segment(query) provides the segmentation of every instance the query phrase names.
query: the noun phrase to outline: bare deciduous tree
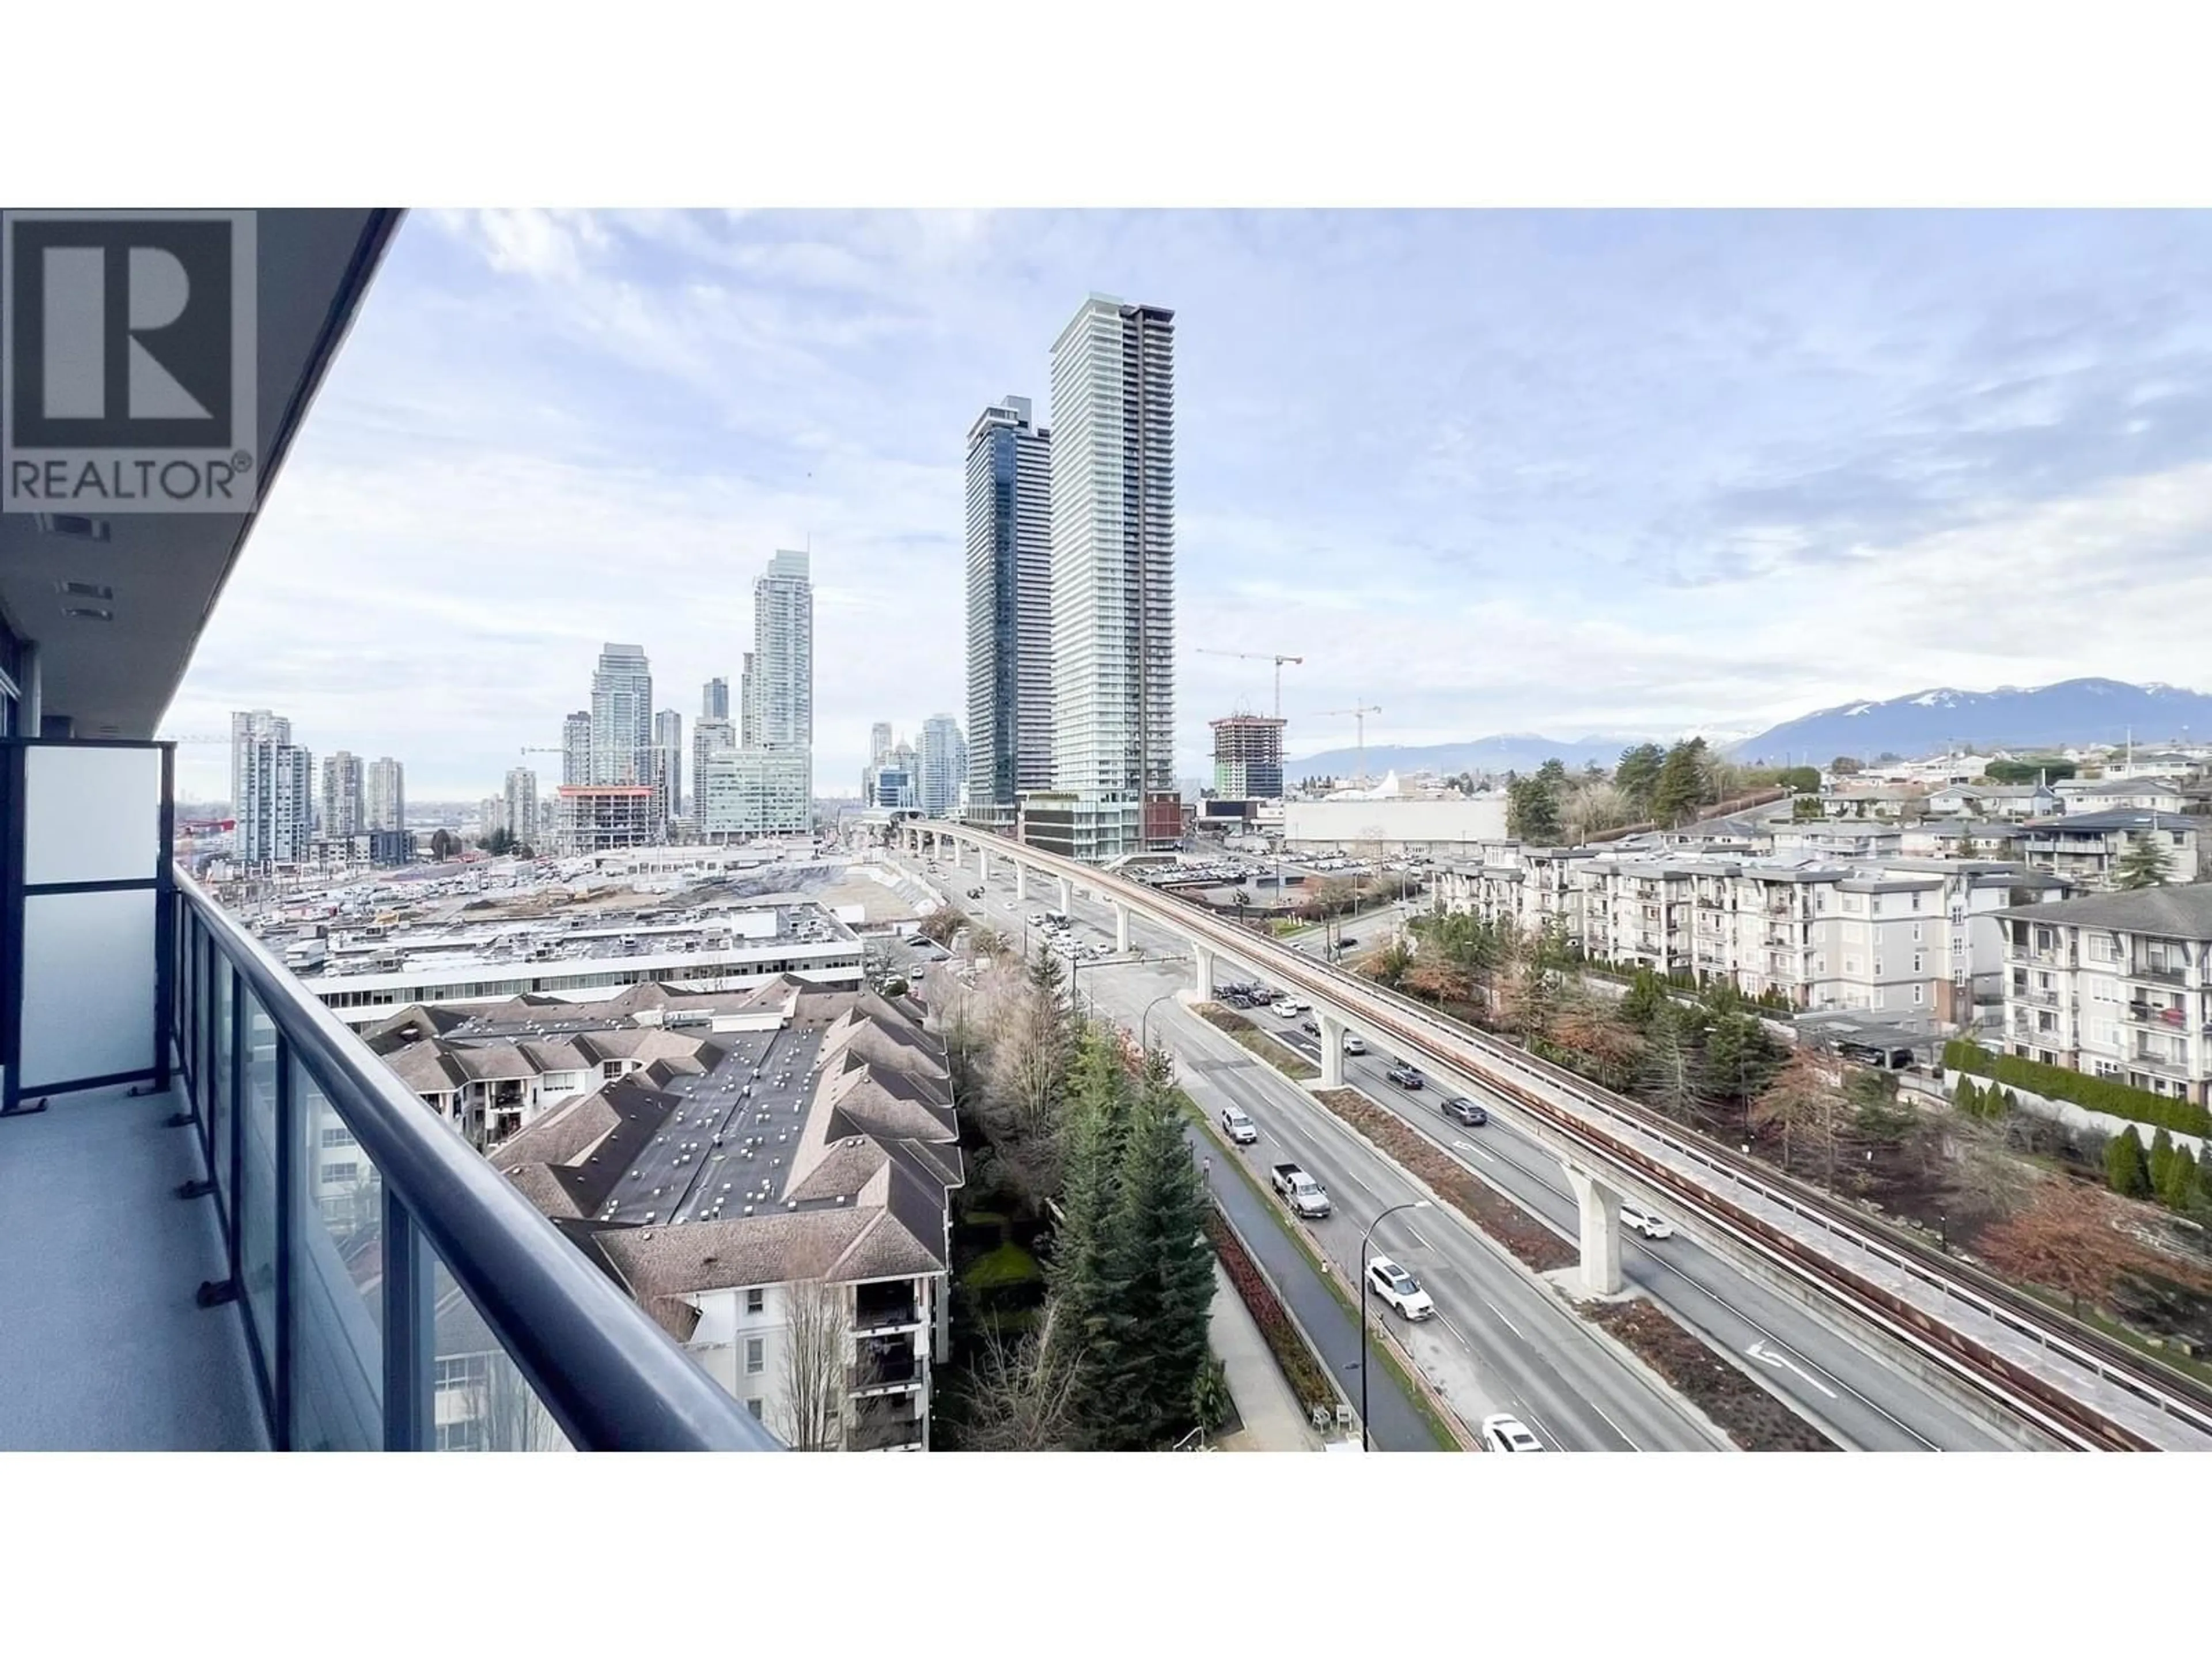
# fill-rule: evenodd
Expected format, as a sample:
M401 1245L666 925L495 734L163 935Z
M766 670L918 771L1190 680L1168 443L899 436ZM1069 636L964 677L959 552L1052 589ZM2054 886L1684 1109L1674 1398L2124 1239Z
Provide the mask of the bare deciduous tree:
M1063 1449L1069 1442L1079 1365L1058 1316L1058 1301L1048 1301L1037 1328L1012 1346L987 1328L965 1390L965 1443L972 1449L988 1451L1041 1451Z
M574 1449L565 1435L515 1364L502 1352L495 1352L486 1356L484 1371L470 1390L471 1401L483 1428L483 1449L492 1451L538 1452Z
M845 1395L850 1325L848 1287L811 1275L792 1281L784 1287L787 1322L784 1333L781 1402L792 1449L804 1451L836 1450L842 1443L841 1407Z

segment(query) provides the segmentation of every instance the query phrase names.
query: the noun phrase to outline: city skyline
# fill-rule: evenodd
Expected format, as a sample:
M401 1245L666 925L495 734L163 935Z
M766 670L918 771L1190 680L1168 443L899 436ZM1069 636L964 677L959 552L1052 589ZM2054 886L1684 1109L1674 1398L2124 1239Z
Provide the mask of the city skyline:
M1265 666L1194 655L1199 647L1305 653L1284 687L1291 757L1343 746L1352 734L1316 711L1380 702L1368 741L1413 744L1539 728L1554 736L1750 725L1866 696L2106 675L2189 683L2197 674L2187 619L2211 579L2184 561L2212 520L2212 401L2194 392L2212 343L2184 298L2212 269L2212 228L2186 215L1451 214L427 214L408 222L347 353L163 729L205 732L237 708L283 707L316 747L410 755L424 798L477 799L573 707L574 664L610 635L641 641L672 684L732 674L744 572L773 547L813 545L819 604L818 776L830 791L859 773L878 710L963 708L963 432L1007 386L1042 392L1042 347L1085 291L1167 297L1188 329L1179 374L1177 775L1206 770L1208 719L1269 706ZM494 586L391 583L367 546L435 547ZM464 652L476 678L442 712L440 753L415 740L392 685L447 686ZM1893 623L1917 609L1973 611L1984 625L1936 640ZM2164 583L2172 602L2141 618L2094 601L2131 580ZM179 757L185 793L222 794L223 763L188 748ZM1808 633L1832 625L1857 641L1849 653L1807 650ZM2031 624L2056 604L2080 620L2063 639Z

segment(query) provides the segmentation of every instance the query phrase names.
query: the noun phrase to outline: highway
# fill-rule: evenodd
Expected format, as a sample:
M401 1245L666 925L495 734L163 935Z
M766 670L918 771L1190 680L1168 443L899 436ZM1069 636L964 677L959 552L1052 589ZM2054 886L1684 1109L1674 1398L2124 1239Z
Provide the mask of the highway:
M1704 1436L1673 1403L1656 1413L1646 1397L1657 1392L1600 1347L1586 1325L1455 1214L1446 1209L1393 1218L1377 1241L1422 1279L1440 1308L1437 1322L1408 1332L1417 1359L1471 1421L1493 1408L1521 1414L1547 1443L1591 1449L1704 1444ZM1623 1250L1626 1276L1707 1342L1726 1349L1842 1445L1856 1449L2002 1449L2014 1443L1794 1303L1771 1291L1679 1229L1672 1239L1649 1244L1632 1237ZM1204 1105L1208 1089L1243 1106L1263 1132L1257 1149L1303 1163L1336 1197L1340 1215L1315 1230L1340 1267L1357 1262L1358 1231L1348 1222L1416 1194L1401 1173L1300 1089L1171 1000L1152 1007L1152 1030L1185 1058L1185 1085ZM1575 1207L1557 1162L1521 1129L1512 1109L1468 1079L1436 1075L1415 1095L1395 1090L1381 1075L1389 1054L1346 1060L1346 1081L1405 1119L1570 1240L1577 1236ZM1144 1006L1190 981L1186 946L1170 933L1135 917L1131 939L1139 952L1174 961L1084 964L1076 977L1085 997L1133 1027ZM1024 915L1013 907L1012 873L995 870L983 903L989 920L1019 940ZM1492 1114L1488 1127L1468 1131L1438 1115L1436 1103L1456 1091L1482 1101ZM1111 943L1112 915L1105 906L1079 898L1070 911L1080 932ZM938 885L972 909L973 864L964 872L944 870ZM1247 1016L1313 1054L1315 1039L1258 1009ZM1057 904L1053 885L1033 882L1027 913Z
M1419 1276L1439 1310L1434 1321L1408 1325L1376 1306L1428 1377L1471 1428L1494 1411L1520 1416L1547 1446L1559 1450L1715 1449L1718 1444L1704 1420L1640 1369L1626 1365L1589 1327L1455 1211L1439 1208L1397 1214L1379 1229L1374 1245ZM1361 1237L1368 1220L1390 1205L1419 1198L1419 1189L1277 1070L1187 1010L1173 996L1188 982L1187 961L1087 963L1076 975L1085 1003L1134 1029L1149 1014L1149 1031L1178 1054L1178 1080L1214 1121L1224 1104L1242 1107L1261 1131L1259 1143L1232 1154L1215 1146L1214 1160L1240 1156L1264 1184L1269 1164L1296 1160L1332 1193L1334 1213L1318 1223L1302 1224L1355 1296ZM1011 883L994 881L982 906L990 921L1019 937L1021 919L1011 910ZM1097 931L1097 912L1079 901L1074 916ZM956 873L942 881L974 909ZM1229 1170L1216 1169L1216 1184L1236 1180ZM1356 1374L1346 1379L1356 1399Z

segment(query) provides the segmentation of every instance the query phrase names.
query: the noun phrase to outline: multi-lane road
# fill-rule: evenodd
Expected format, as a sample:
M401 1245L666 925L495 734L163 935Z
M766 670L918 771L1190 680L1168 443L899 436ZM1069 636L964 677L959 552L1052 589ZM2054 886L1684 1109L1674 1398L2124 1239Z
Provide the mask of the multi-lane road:
M1454 1211L1440 1208L1393 1216L1375 1243L1420 1277L1439 1308L1437 1320L1402 1330L1418 1363L1470 1423L1497 1409L1521 1415L1547 1443L1567 1449L1688 1449L1712 1443L1703 1421L1600 1341L1582 1320ZM1842 1445L1863 1449L1997 1449L2011 1443L1965 1410L1895 1370L1842 1331L1760 1285L1680 1229L1671 1239L1624 1247L1624 1270L1630 1281L1711 1344L1727 1352ZM1313 1228L1316 1241L1351 1283L1358 1270L1360 1231L1380 1210L1419 1195L1406 1175L1294 1084L1177 1004L1170 994L1190 982L1185 946L1140 917L1132 919L1133 957L1084 963L1078 976L1084 998L1133 1028L1149 1008L1150 1035L1177 1052L1186 1087L1211 1113L1231 1101L1251 1115L1263 1138L1243 1154L1257 1163L1294 1158L1330 1189L1338 1213ZM1382 1077L1389 1054L1346 1060L1346 1078L1570 1240L1577 1236L1576 1206L1558 1164L1521 1127L1513 1109L1471 1079L1431 1073L1422 1091L1401 1093ZM1052 902L1039 896L1017 908L1011 874L996 872L980 903L992 923L1020 939L1025 915ZM1442 1117L1437 1103L1455 1092L1482 1101L1491 1115L1487 1127L1468 1130ZM1112 918L1106 907L1079 898L1070 911L1080 938L1112 941ZM1316 1039L1261 1009L1255 1021L1314 1057ZM933 873L938 888L972 911L973 871Z

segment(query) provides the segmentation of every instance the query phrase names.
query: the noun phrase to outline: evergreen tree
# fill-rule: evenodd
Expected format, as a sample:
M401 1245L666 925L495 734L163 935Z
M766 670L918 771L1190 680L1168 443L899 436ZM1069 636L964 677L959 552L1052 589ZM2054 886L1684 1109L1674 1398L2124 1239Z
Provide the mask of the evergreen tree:
M1657 975L1649 968L1639 968L1630 987L1620 1000L1620 1010L1622 1018L1640 1031L1650 1033L1655 1022L1668 1006L1668 999Z
M1755 1015L1735 1011L1717 1016L1707 1037L1705 1053L1705 1090L1711 1097L1743 1103L1762 1094L1784 1060L1781 1048Z
M2150 1182L2154 1192L2162 1193L2167 1182L2170 1167L2175 1154L2174 1145L2166 1127L2161 1125L2157 1127L2149 1149L2148 1162Z
M1652 793L1650 811L1652 818L1663 827L1674 827L1689 817L1706 799L1705 746L1703 738L1691 738L1677 744L1668 751Z
M2191 1149L2185 1147L2175 1148L2168 1160L2164 1176L2156 1182L2159 1202L2177 1212L2185 1213L2196 1207L2200 1194L2201 1170Z
M1954 1088L1953 1098L1954 1109L1964 1115L1978 1118L1984 1115L1981 1093L1972 1078L1961 1073Z
M1214 1285L1212 1250L1203 1234L1205 1199L1178 1102L1170 1088L1149 1082L1134 1100L1100 1257L1102 1343L1086 1391L1091 1443L1107 1449L1146 1449L1176 1437L1190 1426L1194 1389L1208 1358L1207 1327Z
M2136 890L2165 884L2172 880L2171 866L2164 848L2147 833L2136 832L2130 835L2128 846L2114 866L2114 885L2124 890Z
M1613 779L1615 785L1627 799L1638 817L1649 817L1651 811L1652 799L1668 752L1656 743L1644 743L1625 749L1619 759Z
M1508 789L1508 833L1522 842L1540 845L1558 844L1563 835L1558 786L1540 775L1513 782Z
M2108 1186L2114 1192L2126 1197L2141 1198L2149 1195L2151 1186L2148 1164L2143 1147L2132 1125L2123 1133L2109 1142L2105 1152Z
M1079 1044L1070 1077L1067 1108L1067 1147L1060 1204L1062 1217L1055 1232L1048 1281L1074 1351L1081 1355L1071 1410L1077 1443L1088 1445L1093 1422L1099 1411L1097 1370L1110 1299L1105 1283L1104 1261L1109 1222L1118 1195L1118 1156L1125 1126L1127 1084L1125 1074L1099 1035L1087 1031Z

